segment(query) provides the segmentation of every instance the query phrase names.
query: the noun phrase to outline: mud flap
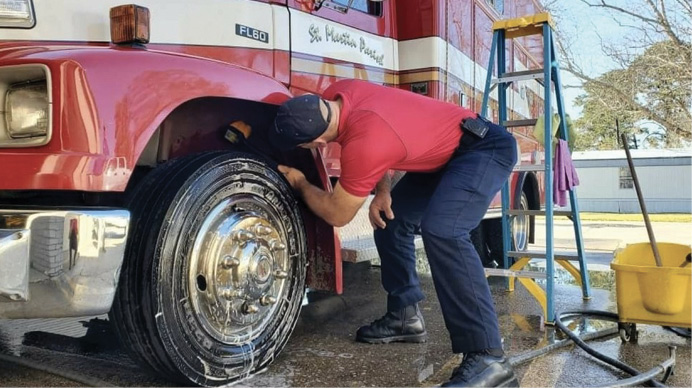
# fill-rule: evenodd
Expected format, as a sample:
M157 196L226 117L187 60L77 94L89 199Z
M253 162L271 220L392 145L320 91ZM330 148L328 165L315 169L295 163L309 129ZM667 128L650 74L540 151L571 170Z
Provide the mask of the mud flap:
M304 220L306 228L309 251L306 283L308 288L314 290L335 292L340 295L343 291L341 249L341 243L334 227L333 227L317 217L313 216L305 215Z

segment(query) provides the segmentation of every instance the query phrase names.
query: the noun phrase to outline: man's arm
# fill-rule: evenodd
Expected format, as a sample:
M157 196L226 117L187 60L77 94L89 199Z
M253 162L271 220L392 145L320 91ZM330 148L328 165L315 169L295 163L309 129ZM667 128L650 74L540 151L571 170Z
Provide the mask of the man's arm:
M379 194L381 193L385 194L390 193L391 189L391 178L389 174L390 173L385 173L376 186L375 194Z
M389 173L385 173L376 186L375 196L370 204L369 211L369 217L371 225L375 228L386 228L386 223L382 216L382 212L388 220L393 220L395 216L391 207L392 205L392 199L390 194L392 185L394 183L401 179L405 173L401 171L395 171L392 177Z
M387 194L391 192L392 185L399 181L406 173L403 171L394 171L392 175L386 172L377 184L375 194L381 194L379 193Z
M367 197L359 197L346 192L338 182L332 193L323 190L307 181L304 176L299 170L285 166L279 166L279 170L287 179L296 192L302 197L304 201L313 212L331 225L339 227L343 226L350 222L365 201Z

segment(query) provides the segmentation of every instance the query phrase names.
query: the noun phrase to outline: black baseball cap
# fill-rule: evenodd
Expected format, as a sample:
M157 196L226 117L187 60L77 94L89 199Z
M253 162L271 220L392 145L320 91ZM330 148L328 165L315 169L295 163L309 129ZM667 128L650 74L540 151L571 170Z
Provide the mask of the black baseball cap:
M301 144L311 142L320 136L327 130L331 116L331 108L327 102L324 102L328 112L326 120L323 118L320 107L321 98L316 95L304 95L287 100L279 108L269 138L272 144L278 149L287 150L294 148Z

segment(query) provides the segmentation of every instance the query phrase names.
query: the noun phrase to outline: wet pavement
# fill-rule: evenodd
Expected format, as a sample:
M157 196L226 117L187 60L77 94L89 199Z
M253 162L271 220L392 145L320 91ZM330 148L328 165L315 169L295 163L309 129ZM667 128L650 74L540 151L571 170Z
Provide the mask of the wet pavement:
M361 263L345 265L345 292L341 296L310 294L311 303L304 307L296 329L283 352L267 370L243 382L243 386L433 386L445 382L458 362L458 356L452 354L430 275L426 273L421 274L422 286L427 298L421 305L430 337L428 343L375 345L356 343L354 337L357 328L382 315L385 310L385 294L380 285L380 268ZM75 319L29 320L0 320L0 386L81 386L85 385L160 386L171 385L168 381L148 374L131 361L117 343L105 317ZM564 337L551 327L543 324L540 307L520 284L512 294L505 291L504 279L491 277L490 282L501 326L506 351L511 356L542 347ZM627 376L593 358L580 349L570 346L516 367L521 386L592 386L604 384ZM617 335L589 343L598 350L612 357L620 359L643 371L651 368L668 358L668 345L677 345L677 364L674 375L667 381L670 386L692 386L690 341L657 326L639 325L639 343L623 343ZM605 249L589 253L599 271L591 271L593 298L587 301L582 300L580 289L564 271L559 271L555 302L557 310L578 309L617 310L613 286L614 276L606 267L612 255ZM570 327L580 331L596 331L616 324L589 319L572 322ZM7 355L18 356L29 366L49 369L43 372L3 360ZM54 376L51 369L76 376L70 379ZM421 272L425 272L426 265L420 265Z

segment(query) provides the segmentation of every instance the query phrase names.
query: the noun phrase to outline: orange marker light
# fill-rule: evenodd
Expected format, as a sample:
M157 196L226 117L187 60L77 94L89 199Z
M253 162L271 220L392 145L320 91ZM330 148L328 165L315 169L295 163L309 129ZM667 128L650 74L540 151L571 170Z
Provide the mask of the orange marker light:
M138 43L145 44L149 42L150 36L150 13L148 8L132 4L114 7L110 9L110 19L111 41L116 44Z

